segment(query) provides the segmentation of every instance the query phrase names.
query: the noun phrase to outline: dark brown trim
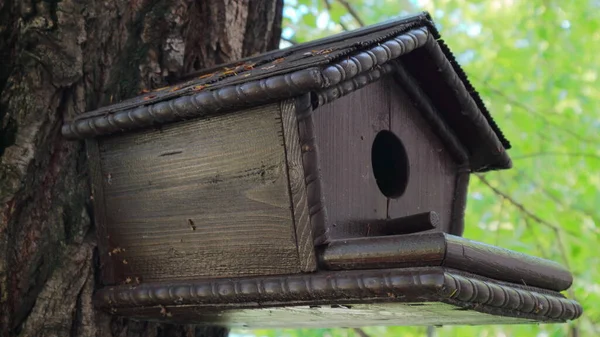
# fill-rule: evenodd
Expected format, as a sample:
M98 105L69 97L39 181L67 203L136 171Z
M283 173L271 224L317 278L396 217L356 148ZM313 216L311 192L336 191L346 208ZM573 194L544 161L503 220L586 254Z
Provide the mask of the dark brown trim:
M381 31L392 29L396 27L403 27L395 31L397 35L405 31L421 27L427 27L434 34L436 38L439 38L439 34L431 20L431 16L426 12L422 12L417 14L401 18L394 18L386 21L363 27L350 31L346 31L319 39L291 46L283 49L270 51L259 56L261 59L274 60L297 52L311 49L316 50L320 49L324 46L359 36L364 36L365 40L372 39L371 35L374 35ZM205 74L215 72L224 67L255 60L258 56L250 56L225 65L217 65L211 68L204 69L183 75L182 80L191 80ZM364 46L365 42L360 44Z
M443 233L385 236L336 240L329 243L319 254L320 264L330 270L345 270L423 266L444 266L507 282L522 284L558 291L566 290L571 286L573 278L569 271L559 264L554 262L501 248Z
M319 91L314 94L312 103L314 109L331 102L355 91L371 83L373 83L381 79L393 70L393 65L390 63L386 63L381 66L353 78L332 86L324 90Z
M333 240L319 251L319 262L322 268L329 270L381 269L390 268L442 266L446 252L446 241L441 233L432 235L394 235Z
M430 33L426 27L414 29L389 39L372 48L350 55L345 58L326 67L321 71L325 80L324 87L327 88L353 78L357 75L368 71L384 64L423 46L430 39Z
M327 218L327 212L323 198L319 165L318 149L316 144L314 132L314 125L312 115L313 112L310 95L304 95L296 99L296 110L298 125L298 131L301 148L307 197L307 201L315 246L325 243L328 237L326 230Z
M452 206L450 227L448 233L457 236L463 236L465 225L465 213L467 204L469 180L471 172L467 165L460 165L457 172L455 184L454 197Z
M403 58L402 62L405 66L407 71L415 77L419 85L428 96L433 99L434 104L447 124L454 130L458 137L468 150L470 155L470 161L473 171L483 171L509 168L513 165L506 152L505 142L501 141L502 135L496 132L467 89L463 80L458 74L434 37L430 35L426 44L421 48Z
M137 129L153 125L206 116L223 111L230 111L236 108L247 107L280 99L289 98L312 91L330 87L359 75L424 45L429 35L427 28L423 27L403 33L367 50L356 53L321 69L315 67L284 74L224 87L191 95L179 97L153 104L140 106L107 114L88 113L76 118L73 122L63 125L62 132L64 137L72 139L81 139L128 130Z
M120 286L103 288L95 294L95 303L99 307L117 314L134 316L144 308L164 306L168 309L183 306L196 312L245 308L272 308L284 305L289 306L325 303L370 303L377 301L408 303L415 302L433 302L438 301L458 306L464 309L545 322L558 322L575 319L582 314L582 307L574 301L565 298L559 293L528 287L507 284L439 267L323 272L282 276L204 280L174 283L153 283L134 286ZM160 310L155 310L155 315L160 319Z
M394 77L396 81L405 91L411 99L412 103L431 126L434 132L440 139L445 146L449 151L451 155L459 165L468 163L469 159L469 155L464 147L452 130L442 118L432 103L432 98L428 96L421 88L412 75L407 72L401 62L393 62L394 72Z
M410 215L403 217L390 219L386 219L383 226L385 235L391 235L410 234L429 231L440 227L440 216L434 211L429 211Z
M446 44L444 40L439 37L439 32L431 30L440 48L450 63L454 71L460 79L468 92L496 135L497 135L504 148L507 150L511 148L511 144L510 143L492 117L490 113L485 106L482 99L469 80L467 75L458 63L450 49Z
M511 284L491 282L468 274L458 273L454 275L445 274L446 289L455 292L449 299L444 300L445 303L458 305L462 307L496 315L504 313L503 309L508 309L517 317L526 317L539 320L529 315L540 315L551 321L564 321L576 319L584 312L580 304L573 300L566 299L558 292L554 293L530 287L517 287ZM453 269L445 269L450 271Z
M313 241L313 233L309 210L301 148L302 144L299 138L295 99L291 99L280 102L283 137L285 144L286 164L292 214L295 230L296 242L301 270L305 272L315 271L317 268L316 256Z
M142 106L98 116L82 115L69 124L64 124L62 128L62 135L71 139L81 139L128 130L143 128L151 125L207 116L223 111L230 111L235 108L241 108L295 96L322 87L324 79L319 68L310 68L286 74L226 87L211 91L204 91L194 95L184 96L150 105Z

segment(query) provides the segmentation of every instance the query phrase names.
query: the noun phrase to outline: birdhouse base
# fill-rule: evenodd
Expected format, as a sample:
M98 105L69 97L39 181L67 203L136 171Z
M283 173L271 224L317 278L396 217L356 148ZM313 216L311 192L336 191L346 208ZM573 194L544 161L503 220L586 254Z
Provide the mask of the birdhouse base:
M96 305L115 314L139 319L244 328L353 327L376 325L463 325L545 323L562 322L577 318L582 312L580 305L562 296L559 292L518 284L504 282L444 267L420 267L370 270L330 271L282 276L219 279L166 283L146 283L138 285L125 285L103 288L96 295Z

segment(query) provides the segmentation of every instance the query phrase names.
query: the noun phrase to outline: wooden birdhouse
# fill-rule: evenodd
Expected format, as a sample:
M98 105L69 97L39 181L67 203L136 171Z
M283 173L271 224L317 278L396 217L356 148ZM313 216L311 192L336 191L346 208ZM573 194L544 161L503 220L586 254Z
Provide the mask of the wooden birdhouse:
M462 238L469 174L510 168L509 144L425 13L256 56L189 76L185 82L81 115L63 126L63 136L87 141L103 286L96 294L96 305L118 315L178 322L254 327L474 324L561 322L579 317L582 307L559 294L572 284L571 274L556 263Z

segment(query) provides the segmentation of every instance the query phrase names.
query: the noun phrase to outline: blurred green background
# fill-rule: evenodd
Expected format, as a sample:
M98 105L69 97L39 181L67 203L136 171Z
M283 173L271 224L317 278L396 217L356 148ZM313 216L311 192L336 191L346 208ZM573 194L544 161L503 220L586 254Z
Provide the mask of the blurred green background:
M600 86L598 80L600 69L600 0L496 0L484 1L414 0L285 0L282 46L304 42L399 16L426 11L430 12L440 31L513 146L509 152L514 162L514 169L472 177L468 201L465 237L483 242L561 262L573 272L575 280L572 288L565 295L580 302L584 308L584 316L570 324L466 327L366 327L361 329L267 330L233 330L232 336L271 336L292 337L325 336L333 337L432 336L600 336L600 202Z

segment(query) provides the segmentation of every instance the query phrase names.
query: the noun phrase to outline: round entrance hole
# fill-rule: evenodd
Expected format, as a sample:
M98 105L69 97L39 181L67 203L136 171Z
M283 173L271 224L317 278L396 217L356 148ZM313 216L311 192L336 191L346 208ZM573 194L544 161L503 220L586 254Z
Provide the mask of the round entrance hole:
M407 154L404 146L400 139L393 133L384 129L378 133L373 141L371 153L372 167L374 176L379 189L387 198L399 198L405 191L408 183L409 175L409 164Z

